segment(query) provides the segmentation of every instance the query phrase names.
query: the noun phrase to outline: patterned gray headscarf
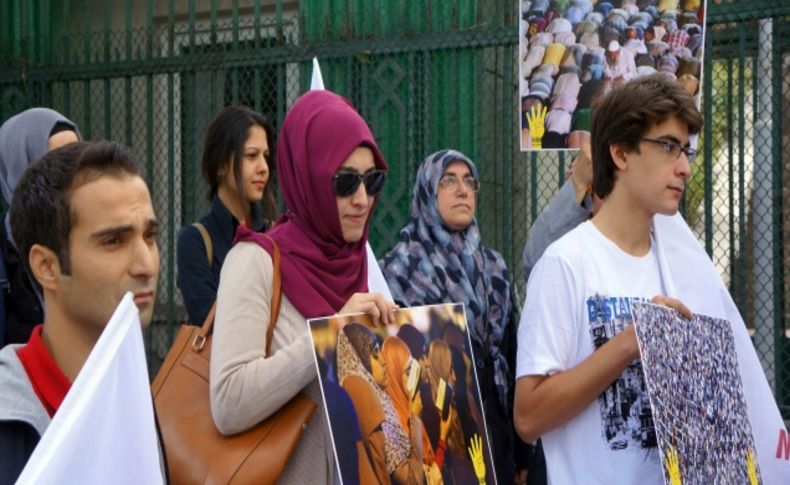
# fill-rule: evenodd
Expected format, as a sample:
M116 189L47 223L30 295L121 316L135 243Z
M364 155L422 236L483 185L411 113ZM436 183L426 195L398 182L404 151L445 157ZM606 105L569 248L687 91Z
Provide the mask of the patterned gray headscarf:
M419 168L413 194L410 222L400 231L400 241L380 263L394 299L408 306L456 302L465 303L471 339L486 353L486 365L492 365L495 384L501 409L506 412L510 399L508 395L510 371L506 358L500 350L504 334L512 312L509 276L504 260L500 254L482 245L479 229L475 219L465 230L455 231L444 224L437 207L437 195L438 183L448 165L456 161L465 161L474 177L479 176L476 167L472 161L460 152L446 149L430 155Z

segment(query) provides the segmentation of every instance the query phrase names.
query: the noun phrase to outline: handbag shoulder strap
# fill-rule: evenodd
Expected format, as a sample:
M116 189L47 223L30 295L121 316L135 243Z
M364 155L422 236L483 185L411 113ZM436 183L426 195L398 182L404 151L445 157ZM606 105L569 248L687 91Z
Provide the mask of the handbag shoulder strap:
M205 319L203 324L195 336L192 342L192 345L195 351L199 351L203 349L208 337L211 333L213 328L214 319L216 311L216 299L215 299Z
M193 340L192 345L195 350L198 351L202 350L207 338L211 333L213 326L214 318L216 311L216 298L207 315L201 328L198 332ZM199 222L194 222L192 225L198 230L203 240L206 250L207 262L210 270L212 264L213 256L213 246L211 238L205 226Z
M213 259L213 246L211 238L206 228L202 223L198 222L194 222L192 225L198 230L203 240L206 250L207 260L209 268L211 267Z
M264 234L263 236L270 240L273 250L272 261L273 259L273 282L270 309L270 321L267 332L265 346L265 356L269 358L272 338L274 329L279 315L282 297L281 274L281 256L279 247L275 241L269 236ZM212 332L216 310L216 300L215 300L201 328L193 341L193 346L198 350L202 349L207 337Z
M265 234L264 235L271 243L273 251L272 257L273 261L273 281L271 302L270 311L270 320L267 332L266 339L265 356L269 358L270 354L271 342L273 337L273 333L279 314L282 294L281 277L281 267L280 269L281 258L280 249L276 242L269 236Z

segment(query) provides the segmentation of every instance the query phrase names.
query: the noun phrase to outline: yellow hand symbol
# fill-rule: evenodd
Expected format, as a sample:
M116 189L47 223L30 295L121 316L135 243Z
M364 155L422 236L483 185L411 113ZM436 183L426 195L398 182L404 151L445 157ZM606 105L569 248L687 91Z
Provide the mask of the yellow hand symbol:
M476 434L471 438L471 443L468 449L476 475L480 484L485 485L485 465L482 446L482 438Z
M666 457L666 461L665 465L669 479L670 485L682 485L681 474L679 468L679 464L677 451L672 447L670 447L667 452Z
M757 468L757 463L755 454L753 450L750 449L746 451L746 463L749 480L750 485L757 485L759 484Z
M547 112L547 108L541 104L537 104L532 106L526 116L527 118L532 145L532 148L537 149L542 149L542 141L545 131L545 119Z

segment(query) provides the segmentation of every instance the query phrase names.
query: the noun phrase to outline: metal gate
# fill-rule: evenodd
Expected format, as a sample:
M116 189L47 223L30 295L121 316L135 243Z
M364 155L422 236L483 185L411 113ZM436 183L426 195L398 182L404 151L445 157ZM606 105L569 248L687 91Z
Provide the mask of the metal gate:
M160 244L162 263L156 321L148 333L149 360L154 370L165 353L176 325L186 317L175 284L174 234L181 225L195 220L208 207L198 164L203 135L212 113L230 102L247 104L269 116L277 126L292 102L309 87L311 56L319 56L327 87L350 98L370 124L392 171L373 223L371 241L379 255L391 248L407 219L416 166L429 154L446 146L461 150L478 164L483 182L478 217L485 242L505 255L519 300L523 297L521 253L533 221L563 181L571 156L522 154L517 145L517 91L518 15L516 2L371 0L236 0L137 2L130 0L9 0L0 5L0 120L30 106L45 105L61 111L77 122L87 139L111 138L129 145L142 161L163 228ZM790 210L785 202L790 181L788 123L790 83L789 29L790 1L709 0L707 48L704 70L702 156L689 183L682 210L719 269L754 334L755 344L786 416L790 415L790 353L788 341L790 262Z

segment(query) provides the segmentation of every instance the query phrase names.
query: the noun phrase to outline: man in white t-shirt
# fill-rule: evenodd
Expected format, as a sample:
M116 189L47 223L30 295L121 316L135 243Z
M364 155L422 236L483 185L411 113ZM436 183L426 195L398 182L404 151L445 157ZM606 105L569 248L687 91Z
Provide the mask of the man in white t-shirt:
M550 484L662 484L661 467L630 308L634 301L649 301L670 306L689 318L692 313L679 301L665 296L656 248L651 233L654 214L676 214L695 153L689 146L689 135L698 133L703 121L693 98L673 80L659 73L630 81L600 97L593 107L592 127L593 189L603 201L598 213L551 245L536 265L530 278L518 333L517 377L514 420L519 435L527 442L542 436Z

